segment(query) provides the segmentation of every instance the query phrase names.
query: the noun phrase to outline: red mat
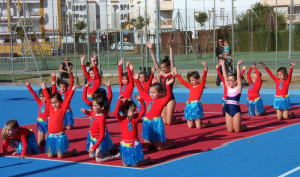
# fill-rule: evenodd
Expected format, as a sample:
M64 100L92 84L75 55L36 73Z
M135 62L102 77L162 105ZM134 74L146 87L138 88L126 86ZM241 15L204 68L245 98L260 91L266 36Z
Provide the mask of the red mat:
M294 124L300 123L300 119L299 118L288 120L283 120L279 121L276 116L275 110L270 106L265 106L267 113L265 116L259 117L249 117L247 114L247 105L241 105L242 115L243 118L242 123L248 125L249 131L241 133L228 133L225 124L225 119L221 113L221 104L203 104L205 118L203 118L203 122L211 121L215 126L210 128L200 129L201 130L195 128L191 129L187 128L186 123L177 125L165 126L167 140L174 140L176 143L176 148L163 151L148 150L144 149L145 158L150 157L157 161L157 164L170 161L197 153L203 152L221 146L225 143L270 131ZM97 163L94 159L90 159L87 152L85 151L86 139L89 127L89 118L76 118L76 128L73 130L67 130L66 133L69 139L70 146L70 150L74 148L78 149L80 153L80 156L62 159L65 161L91 163ZM119 143L121 140L120 127L116 119L112 118L107 120L107 126L114 143ZM175 117L183 117L184 103L176 103ZM121 159L102 163L100 164L122 166ZM43 154L29 156L29 157L48 159L46 153L41 153ZM296 115L300 115L300 111L299 107L292 107L290 111L294 111ZM27 127L32 128L36 133L36 124L32 125L28 125ZM139 135L141 135L142 127L142 122L139 125ZM109 115L113 118L113 113ZM61 159L54 158L56 161ZM2 142L0 146L2 150Z

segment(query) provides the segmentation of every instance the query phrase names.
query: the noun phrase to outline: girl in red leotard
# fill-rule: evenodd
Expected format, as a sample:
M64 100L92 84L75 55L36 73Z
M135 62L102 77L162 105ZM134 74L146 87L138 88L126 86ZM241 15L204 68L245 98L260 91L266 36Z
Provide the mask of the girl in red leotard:
M277 77L275 77L268 67L262 62L259 62L260 65L263 66L270 76L274 81L276 85L276 94L274 100L274 108L276 109L277 117L279 120L286 119L294 118L296 117L293 111L291 115L289 115L289 110L291 106L288 90L291 80L292 77L293 67L296 63L291 61L290 65L290 69L288 74L287 72L287 68L283 67L278 68L277 73Z
M165 97L166 95L166 81L172 78L175 79L175 75L172 70L175 66L173 56L172 44L172 40L169 40L170 58L167 56L161 61L160 66L156 60L152 50L152 44L149 40L146 44L148 47L150 51L155 68L159 74L160 78L160 82L163 86L163 91L161 95L161 97ZM173 82L170 86L171 90L171 97L170 99L164 108L162 112L161 116L163 120L164 124L169 125L181 123L184 122L180 119L173 119L173 114L175 107L175 99L172 90L173 86Z

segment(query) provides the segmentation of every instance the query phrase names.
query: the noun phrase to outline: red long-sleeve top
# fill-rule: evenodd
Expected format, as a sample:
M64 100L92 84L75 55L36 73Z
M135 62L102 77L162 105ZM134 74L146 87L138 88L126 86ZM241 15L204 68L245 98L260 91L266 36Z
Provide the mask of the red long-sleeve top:
M31 87L30 85L27 85L27 88L30 92L34 98L37 103L39 107L39 109L38 118L42 118L44 120L42 121L47 121L47 119L49 116L49 110L50 102L47 102L47 101L44 103L43 103ZM42 114L41 109L44 104L45 104L45 108L43 113Z
M122 139L124 142L128 141L128 143L132 142L133 140L137 140L138 138L138 122L139 120L143 115L145 111L145 105L143 100L140 100L141 104L141 109L139 113L137 114L132 118L130 118L130 122L132 126L132 130L130 132L128 128L129 119L119 115L121 100L118 100L115 111L114 113L121 127Z
M285 80L280 80L276 77L273 74L268 67L265 67L265 69L272 79L275 81L276 85L276 95L280 96L284 96L288 95L288 90L289 86L292 76L293 69L294 68L290 67L289 75L288 73L288 78ZM282 85L281 90L279 87L282 82Z
M152 82L154 74L155 73L151 73L150 77L148 81L143 83L140 82L143 89L146 93L149 93L150 86Z
M88 98L87 100L87 89L89 89L85 86L84 86L82 98L83 99L85 103L91 107L92 107L92 100L91 102ZM107 87L107 96L109 104L111 104L112 98L112 92L111 87L109 84Z
M223 100L226 100L227 98L227 89L226 85L225 80L219 69L216 69L218 74L220 78L223 83L224 94L223 95ZM241 78L242 77L245 71L246 70L242 70L241 74Z
M149 95L149 94L145 92L142 88L140 83L139 83L138 79L134 79L134 81L135 81L140 95L146 102L146 110L145 117L149 118L151 120L156 117L160 117L160 115L164 107L170 99L171 97L171 89L169 85L166 85L167 94L165 97L161 98L152 99ZM153 104L150 104L151 103Z
M187 88L191 91L190 92L188 102L189 104L192 101L196 101L200 100L203 92L204 87L206 82L207 70L204 70L202 78L201 83L196 86L194 86L191 84L182 79L180 75L177 72L176 76L179 81Z
M257 82L252 83L251 76L252 67L250 67L247 74L247 78L249 83L248 94L248 99L252 101L253 101L260 96L259 92L262 84L261 76L257 68L255 67L254 69L257 75Z
M3 142L3 153L6 155L8 153L8 149L9 139L12 138L21 140L23 148L22 151L21 155L25 156L27 151L27 141L26 139L30 133L30 130L26 128L22 127L19 127L18 131L14 135L6 137L4 141Z
M87 94L92 96L94 94L95 90L99 88L101 84L102 81L97 67L96 65L93 65L94 75L95 73L95 77L93 80L89 75L89 74L86 70L86 68L84 64L82 65L81 65L83 72L85 76L89 82L91 86L88 87Z
M64 99L65 98L69 95L70 91L70 89L71 91L74 84L74 78L72 72L70 75L70 84L67 90L63 93L58 91L56 85L54 84L52 84L52 94L56 93L56 92L60 94L60 95L64 95ZM54 82L56 80L56 76L54 74L53 79Z
M64 130L63 125L63 120L67 110L68 110L73 95L75 91L76 90L70 89L70 92L61 105L61 108L55 111L55 110L51 105L49 108L50 111L48 125L48 132L51 133L58 133L63 131ZM50 102L50 96L45 88L43 91L45 97L48 102Z
M122 68L121 64L120 66L119 64L119 75L120 91L120 95L123 95L123 99L131 99L131 96L133 91L134 85L133 80L132 73L129 67L127 67L127 69L129 80L128 84L124 85L122 82L123 73ZM125 88L125 89L122 88L126 87Z
M96 150L98 148L102 141L105 135L105 126L106 122L105 115L103 114L101 115L94 115L90 128L91 135L92 137L97 139L97 143L91 148L94 150Z

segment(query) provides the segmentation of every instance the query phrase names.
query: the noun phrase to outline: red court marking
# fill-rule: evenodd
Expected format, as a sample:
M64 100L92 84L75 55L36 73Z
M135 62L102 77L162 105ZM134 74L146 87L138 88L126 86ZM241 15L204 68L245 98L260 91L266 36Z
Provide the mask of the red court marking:
M277 120L275 110L270 106L265 106L267 113L265 116L259 117L249 117L247 114L247 105L241 105L243 119L242 124L248 125L249 131L241 133L228 133L226 129L224 117L221 114L221 104L203 104L205 118L203 118L203 122L207 122L209 119L216 126L199 130L195 128L189 129L186 124L182 124L169 126L165 126L167 140L175 140L177 147L173 149L162 151L148 150L144 149L145 158L150 157L156 160L157 164L174 160L196 153L202 152L219 147L226 143L251 136L274 130L294 124L300 123L300 119L299 118L288 120L283 120L281 121ZM67 161L89 163L96 163L95 159L90 159L85 149L86 138L89 127L89 119L76 119L76 128L73 130L67 130L66 133L69 139L70 145L70 150L74 148L79 149L80 155L76 157L66 158L61 160ZM107 126L114 143L119 143L121 139L120 128L116 119L107 119ZM183 117L184 103L176 103L175 117ZM121 160L115 160L113 161L101 163L107 165L122 166ZM43 154L29 156L29 157L48 159L46 153L41 153ZM296 115L300 115L300 111L299 107L292 107L290 111L294 111ZM26 126L32 128L36 133L36 125L34 124ZM139 135L141 135L142 127L142 122L139 125ZM113 117L112 112L109 116ZM0 147L2 150L2 142ZM56 160L60 159L54 158Z

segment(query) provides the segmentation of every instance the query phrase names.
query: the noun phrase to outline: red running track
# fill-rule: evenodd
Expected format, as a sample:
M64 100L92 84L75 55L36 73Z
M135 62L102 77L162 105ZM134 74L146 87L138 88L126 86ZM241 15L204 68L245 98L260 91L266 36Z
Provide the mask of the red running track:
M162 151L148 150L144 149L145 158L150 157L156 160L157 164L174 160L197 153L203 152L212 149L219 147L226 143L259 134L271 131L294 124L300 123L300 119L299 118L288 120L283 120L279 121L276 116L275 110L270 106L265 106L267 112L265 116L257 117L249 117L247 114L247 105L241 105L242 115L242 123L248 125L249 131L241 133L228 133L225 124L225 120L221 113L221 104L203 104L204 114L203 122L211 121L215 126L210 128L200 129L201 130L195 128L191 129L187 128L186 123L177 125L165 126L167 140L174 140L176 143L176 148L168 150ZM67 130L66 133L69 139L70 146L70 150L74 148L78 149L80 153L79 156L62 159L65 161L89 163L97 163L94 159L90 159L87 152L85 150L86 138L89 128L89 119L86 117L75 119L76 123L76 128L73 130ZM112 113L109 115L113 118L107 120L107 126L113 142L118 144L121 140L120 127L116 119L115 120ZM176 103L175 117L183 117L184 103ZM113 161L101 163L107 165L122 166L121 160L115 160ZM46 152L41 154L29 156L33 158L37 158L48 159ZM290 111L294 111L296 115L300 115L300 111L299 107L292 107ZM37 125L34 124L25 126L31 128L37 133L36 126ZM142 127L142 122L139 125L139 135L141 135ZM54 158L56 161L61 159ZM0 146L2 150L2 142ZM44 151L43 147L40 151Z

